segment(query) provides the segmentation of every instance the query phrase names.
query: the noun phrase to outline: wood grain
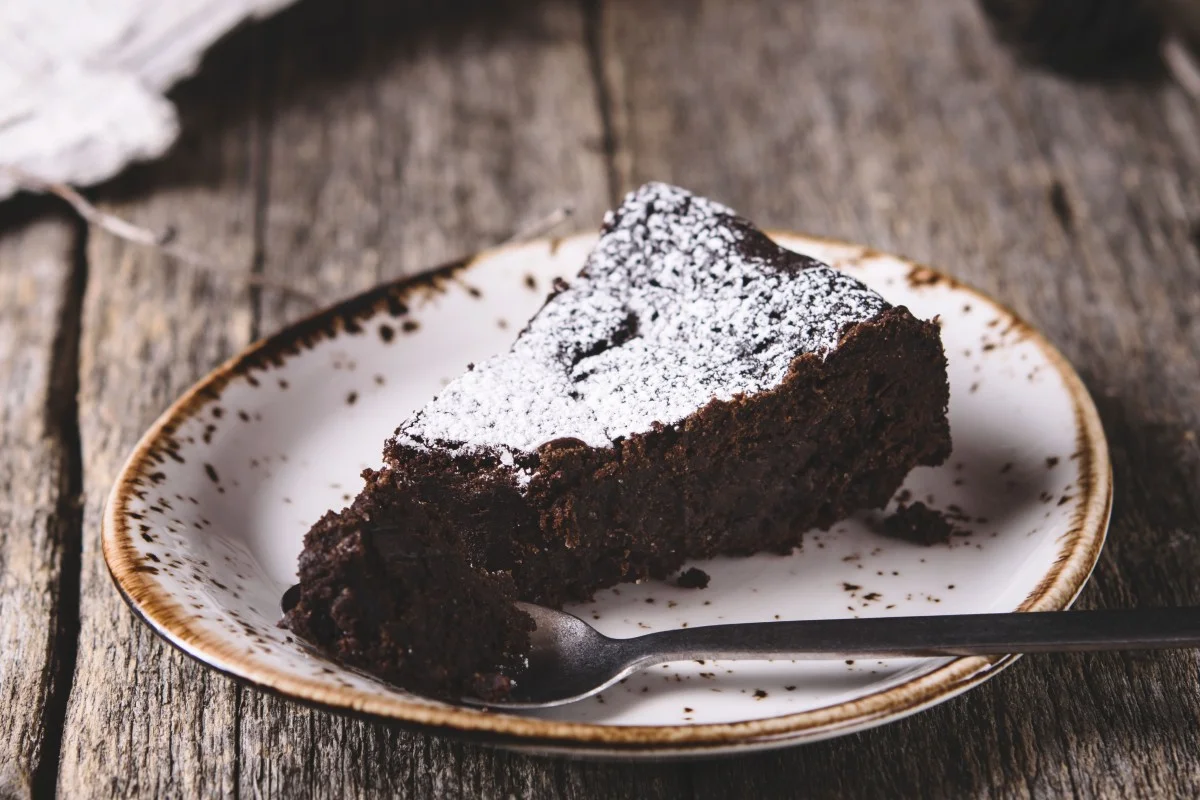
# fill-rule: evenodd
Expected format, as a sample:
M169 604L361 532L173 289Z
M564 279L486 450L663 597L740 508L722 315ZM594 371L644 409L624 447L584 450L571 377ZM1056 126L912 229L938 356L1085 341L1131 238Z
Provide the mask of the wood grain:
M957 700L888 727L802 748L741 758L677 764L589 764L516 755L308 709L236 685L174 653L133 618L112 588L99 552L99 515L114 474L142 431L179 392L238 347L309 310L299 299L247 286L250 276L285 281L327 300L499 241L564 202L577 205L576 228L592 227L614 192L652 178L674 181L727 202L764 224L850 239L931 262L997 295L1044 330L1077 366L1097 398L1112 445L1118 495L1109 546L1081 602L1091 606L1199 604L1200 366L1200 107L1169 85L1080 85L1022 68L996 46L972 1L875 3L691 0L547 0L302 3L274 20L230 37L176 96L187 133L170 157L100 191L104 207L153 228L176 227L181 245L208 253L225 271L198 272L96 232L74 260L70 228L0 209L0 479L8 490L0 509L0 796L37 794L46 769L62 796L533 797L1079 797L1200 795L1200 663L1195 653L1035 657ZM74 656L72 588L79 571L79 639L65 729L56 726L66 685L55 665ZM80 474L73 459L73 380L79 380L78 434L82 443L83 521L70 516ZM87 280L81 332L70 321ZM83 532L81 570L68 553ZM45 752L62 735L60 759ZM82 356L73 376L75 333Z
M76 226L46 211L45 204L27 204L15 210L0 239L0 454L0 599L0 797L31 797L53 780L62 708L66 700L73 653L69 647L60 648L60 635L69 644L77 608L73 569L63 584L64 564L78 557L78 453L73 437L76 330L63 319L78 306L73 255Z
M169 159L138 171L101 195L105 209L154 230L176 229L178 243L224 265L222 272L201 272L163 258L155 251L95 232L86 251L89 269L81 339L80 423L85 490L79 652L63 742L58 788L61 797L195 797L228 795L237 786L237 688L229 681L179 655L133 616L113 587L100 549L100 521L106 496L119 468L144 430L177 395L222 360L250 341L253 320L251 296L244 282L253 267L255 101L252 53L207 74L184 90L179 99L193 110L185 135Z

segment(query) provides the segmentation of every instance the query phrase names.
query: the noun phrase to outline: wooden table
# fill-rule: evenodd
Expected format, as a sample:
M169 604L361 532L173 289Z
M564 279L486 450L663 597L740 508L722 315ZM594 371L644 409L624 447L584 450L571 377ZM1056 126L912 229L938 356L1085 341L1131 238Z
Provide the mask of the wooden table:
M1200 660L1195 652L1032 657L970 694L895 725L823 743L744 758L673 764L605 765L526 757L310 710L235 684L173 652L130 614L112 586L98 548L101 507L117 469L142 431L178 393L240 347L309 310L303 300L250 282L286 280L326 301L498 241L564 203L576 206L576 227L590 228L623 191L651 177L677 182L730 203L762 223L855 240L938 265L998 296L1041 327L1077 366L1097 399L1112 446L1118 495L1109 544L1081 603L1092 608L1200 603L1200 360L1200 105L1170 85L1083 86L1020 67L994 41L973 2L743 2L739 0L519 0L479 3L307 0L273 20L239 31L211 52L200 75L175 92L187 132L171 155L91 194L106 209L154 229L175 228L178 244L206 253L221 269L197 269L75 223L50 200L23 199L0 206L0 751L0 796L244 796L727 797L1200 796Z

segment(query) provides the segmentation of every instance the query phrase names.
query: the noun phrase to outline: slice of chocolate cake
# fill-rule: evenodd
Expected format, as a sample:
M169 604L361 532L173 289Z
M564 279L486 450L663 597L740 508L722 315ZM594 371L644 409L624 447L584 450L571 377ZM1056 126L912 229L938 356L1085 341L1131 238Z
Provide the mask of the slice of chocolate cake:
M558 288L508 352L473 367L403 425L386 445L384 467L364 473L367 485L349 509L327 515L308 533L300 560L300 600L285 619L291 629L337 658L403 686L438 695L502 694L528 645L529 620L508 602L515 598L553 606L589 599L599 587L674 574L686 560L765 551L788 553L810 528L826 528L855 510L883 506L915 465L939 465L949 454L946 364L936 324L918 320L844 273L780 247L727 208L674 187L652 183L631 194L605 222L600 240L577 279Z

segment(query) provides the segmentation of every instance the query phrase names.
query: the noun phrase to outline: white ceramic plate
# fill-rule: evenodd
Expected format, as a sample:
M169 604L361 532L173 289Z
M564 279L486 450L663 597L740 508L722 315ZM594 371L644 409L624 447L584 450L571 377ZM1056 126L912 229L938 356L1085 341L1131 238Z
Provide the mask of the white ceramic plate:
M115 485L105 516L104 551L115 580L135 611L166 639L213 668L296 699L530 749L600 755L681 755L776 746L838 735L892 721L953 696L997 673L1012 657L813 663L773 662L683 663L650 670L597 698L539 714L496 714L419 698L327 661L276 627L281 593L293 582L303 534L326 509L343 506L360 487L359 471L378 464L383 441L401 421L471 363L503 349L543 301L553 278L577 273L595 237L580 236L502 248L422 277L390 284L327 310L255 345L210 375L174 404L141 441ZM774 234L781 243L846 270L922 318L941 317L950 370L953 455L945 467L914 470L905 487L912 496L959 517L964 535L928 548L874 534L879 516L864 515L808 537L796 553L704 562L712 583L706 590L686 590L660 583L620 586L573 610L609 635L628 636L675 626L761 620L1064 609L1079 594L1099 554L1110 514L1111 480L1106 444L1093 404L1073 370L1042 337L992 300L930 269L865 248L788 234Z

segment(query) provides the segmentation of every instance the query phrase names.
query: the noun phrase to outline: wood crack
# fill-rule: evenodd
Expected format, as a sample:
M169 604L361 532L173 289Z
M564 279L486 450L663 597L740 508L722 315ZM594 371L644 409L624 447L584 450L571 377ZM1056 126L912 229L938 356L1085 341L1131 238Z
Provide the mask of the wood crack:
M63 733L74 676L79 638L83 527L83 475L78 396L80 384L80 345L84 301L88 280L87 244L89 226L80 219L74 226L71 261L52 350L49 378L50 385L44 419L44 431L59 452L57 498L49 525L57 562L56 613L50 632L49 689L43 713L44 739L33 774L33 796L50 798L56 796Z
M603 32L603 0L582 0L585 45L587 50L588 64L596 97L597 108L602 127L601 148L605 163L607 197L611 206L618 206L621 189L616 159L616 142L613 118L612 95L604 67Z

